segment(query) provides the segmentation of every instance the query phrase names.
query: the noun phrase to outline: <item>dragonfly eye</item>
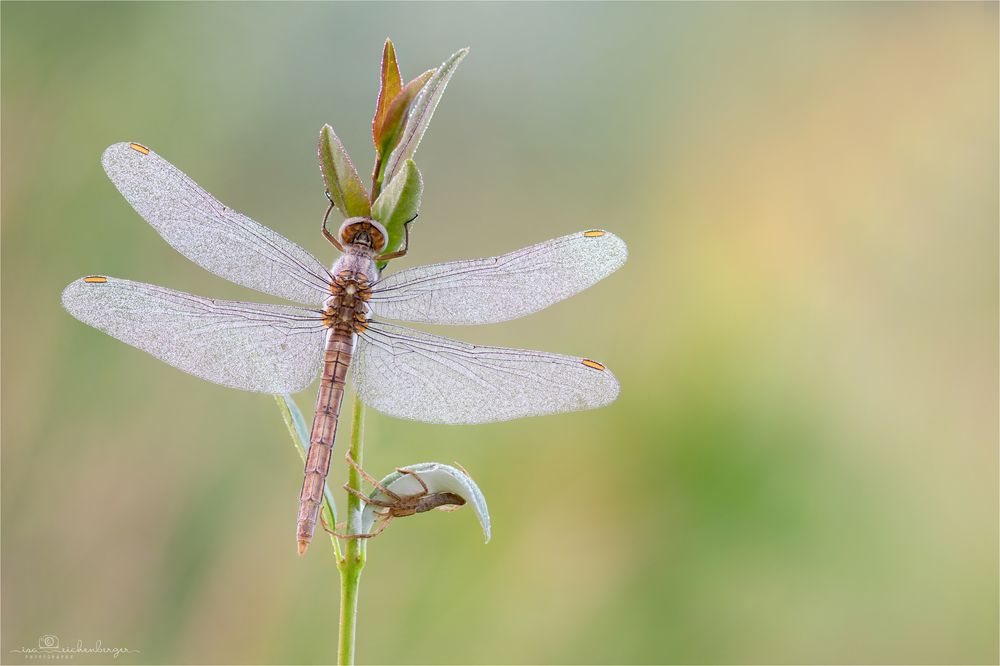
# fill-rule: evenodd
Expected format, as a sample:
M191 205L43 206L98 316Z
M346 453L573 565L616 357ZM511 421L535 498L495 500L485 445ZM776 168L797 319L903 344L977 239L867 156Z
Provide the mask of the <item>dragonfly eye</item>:
M353 217L344 221L339 231L341 241L345 244L359 243L370 247L377 253L381 253L386 247L388 240L388 233L382 224L370 218L360 217Z

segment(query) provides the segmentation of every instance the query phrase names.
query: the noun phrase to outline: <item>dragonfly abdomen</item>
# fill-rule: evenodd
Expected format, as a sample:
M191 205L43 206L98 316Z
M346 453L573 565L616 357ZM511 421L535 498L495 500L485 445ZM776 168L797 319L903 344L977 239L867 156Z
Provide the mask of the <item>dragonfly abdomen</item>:
M313 536L321 507L326 477L329 471L331 456L343 398L347 375L353 351L353 333L332 327L328 332L324 354L324 363L310 438L310 444L305 466L303 485L301 490L297 530L298 552L304 554Z

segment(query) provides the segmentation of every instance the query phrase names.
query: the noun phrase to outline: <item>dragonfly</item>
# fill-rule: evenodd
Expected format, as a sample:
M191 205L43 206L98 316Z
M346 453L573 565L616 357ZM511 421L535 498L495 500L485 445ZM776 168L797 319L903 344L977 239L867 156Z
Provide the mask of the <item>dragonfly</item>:
M88 275L66 286L61 303L77 319L199 378L245 391L279 394L298 392L320 378L299 504L296 533L298 554L304 555L315 533L349 371L355 393L367 405L389 416L432 423L473 424L602 407L617 399L620 384L606 365L592 359L544 352L470 344L391 323L395 320L422 324L467 325L502 322L533 313L589 287L621 267L627 258L626 244L614 234L600 229L581 231L498 256L420 266L381 277L377 263L405 255L410 241L398 252L386 252L388 233L382 224L369 217L348 217L334 235L323 219L322 234L341 254L329 269L301 246L225 205L152 150L138 143L117 143L103 153L102 164L111 181L130 204L173 248L201 267L233 283L301 305L284 305L218 300L106 275Z

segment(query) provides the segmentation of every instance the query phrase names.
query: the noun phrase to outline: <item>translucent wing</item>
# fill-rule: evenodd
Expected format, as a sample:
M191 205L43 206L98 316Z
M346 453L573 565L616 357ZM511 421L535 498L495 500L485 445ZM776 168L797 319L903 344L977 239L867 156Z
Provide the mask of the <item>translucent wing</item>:
M305 304L321 303L327 294L329 275L324 266L308 252L288 239L222 204L175 167L151 150L135 143L119 143L109 147L102 156L102 163L110 179L133 207L171 246L202 267L230 281L270 294Z
M325 329L317 312L298 307L213 300L148 284L92 275L72 283L62 293L62 305L76 318L193 375L222 385L249 391L279 393L299 391L313 381L320 370Z
M473 345L381 322L370 322L368 329L360 335L354 366L354 388L365 403L388 415L433 423L480 423L601 407L611 403L618 395L619 385L612 373L599 363L592 360L543 352Z
M609 232L593 230L568 235L500 256L417 267L387 277L376 284L370 302L373 312L380 317L405 321L455 325L492 323L513 319L535 312L591 286L624 265L628 250L622 240Z

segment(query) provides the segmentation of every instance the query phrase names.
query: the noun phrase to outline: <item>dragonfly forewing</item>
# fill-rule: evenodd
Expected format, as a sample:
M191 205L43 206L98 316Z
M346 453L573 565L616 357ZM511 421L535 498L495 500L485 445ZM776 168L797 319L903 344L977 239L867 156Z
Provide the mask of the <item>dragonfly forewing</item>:
M360 335L354 362L354 387L363 401L380 412L396 417L434 423L467 424L500 421L518 418L602 407L614 401L620 391L618 381L606 367L593 360L538 351L475 345L373 320Z
M223 278L259 291L306 304L319 304L326 296L330 276L325 267L307 251L288 239L221 203L182 172L150 149L135 143L118 143L109 147L102 156L102 164L110 179L137 212L173 247L195 263Z
M370 305L375 316L404 321L454 325L495 323L520 317L535 312L586 289L621 267L627 258L626 244L612 233L593 229L568 235L499 256L416 267L385 277L374 287Z
M323 362L322 352L325 332L321 313L301 307L214 300L149 284L101 276L92 276L72 282L62 293L62 304L76 318L195 376L226 386L254 392L289 393L303 389L316 378Z

